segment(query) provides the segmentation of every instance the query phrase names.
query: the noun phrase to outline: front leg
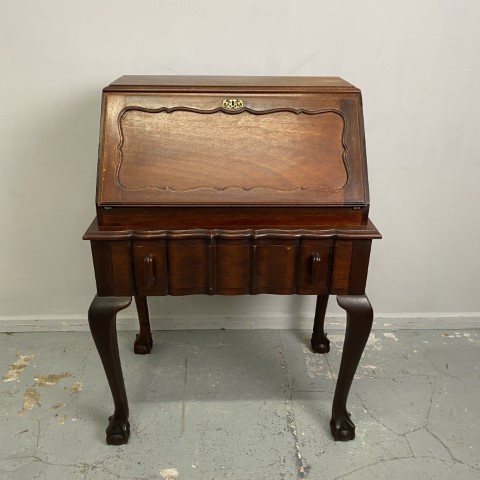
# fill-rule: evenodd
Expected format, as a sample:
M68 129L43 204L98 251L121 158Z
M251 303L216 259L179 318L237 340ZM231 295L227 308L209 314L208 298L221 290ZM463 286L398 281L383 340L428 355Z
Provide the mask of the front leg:
M331 430L335 440L345 441L354 439L355 435L355 425L351 420L346 405L349 392L355 373L369 336L373 321L373 311L369 301L366 295L350 295L346 296L337 296L338 305L347 311L347 324L343 350L339 373L334 397L332 411Z
M104 368L113 398L115 408L114 413L109 419L109 424L106 431L106 438L107 444L116 445L127 444L130 432L130 427L128 419L129 413L128 402L125 389L118 348L116 326L116 314L121 310L129 306L131 302L131 297L101 297L95 296L88 311L88 317L90 329Z

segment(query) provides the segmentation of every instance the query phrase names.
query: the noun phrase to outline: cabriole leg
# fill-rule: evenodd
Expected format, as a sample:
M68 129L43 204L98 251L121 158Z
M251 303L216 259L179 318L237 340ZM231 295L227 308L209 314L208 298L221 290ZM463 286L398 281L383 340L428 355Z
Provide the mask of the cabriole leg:
M327 337L324 331L324 324L326 311L328 300L329 295L318 295L317 297L315 313L314 322L313 332L311 340L311 345L313 352L318 353L328 353L330 350L330 342Z
M333 403L332 411L331 430L335 440L345 441L354 439L355 435L355 426L351 419L346 405L349 392L356 370L369 336L373 321L373 311L368 298L364 295L351 295L347 296L338 296L337 301L341 308L345 309L347 313L347 321L345 338L341 362Z
M146 354L150 353L153 345L153 341L150 327L148 306L146 296L135 296L135 301L139 320L140 330L139 334L136 335L136 339L134 343L134 352L137 354Z
M121 310L129 306L131 302L131 297L101 297L95 296L88 311L88 317L90 329L104 368L113 398L115 408L114 413L109 419L109 424L106 431L106 438L107 444L116 445L127 444L130 432L130 427L128 419L129 413L128 402L125 389L118 348L116 326L116 314Z

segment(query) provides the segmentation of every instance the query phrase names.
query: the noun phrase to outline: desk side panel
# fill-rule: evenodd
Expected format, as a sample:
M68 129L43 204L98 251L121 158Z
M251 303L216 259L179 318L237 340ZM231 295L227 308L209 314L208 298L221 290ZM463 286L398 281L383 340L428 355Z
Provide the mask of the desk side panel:
M100 296L130 296L135 294L135 283L133 269L133 259L131 241L127 240L119 240L117 241L91 241L91 247L97 287L97 294Z
M368 272L369 259L371 248L371 240L335 240L334 255L332 265L330 288L330 294L339 295L361 295L365 294L365 290Z

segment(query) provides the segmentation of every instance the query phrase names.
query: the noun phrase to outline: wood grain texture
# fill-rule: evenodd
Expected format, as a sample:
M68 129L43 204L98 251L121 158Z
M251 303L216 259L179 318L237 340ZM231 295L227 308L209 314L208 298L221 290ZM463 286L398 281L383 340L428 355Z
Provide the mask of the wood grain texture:
M215 283L215 293L223 295L237 295L250 293L250 248L248 240L238 244L232 244L232 242L222 242L216 246L215 271L216 278Z
M353 240L336 240L335 244L335 248L332 265L332 270L330 286L330 294L343 295L348 293L350 274L350 269L352 257L353 244Z
M211 282L210 275L210 250L209 239L172 239L168 241L167 253L169 274L168 277L168 294L173 295L200 294L210 294L210 286Z
M367 206L368 191L364 169L364 153L358 113L360 93L349 93L341 96L326 93L297 95L280 95L274 90L269 94L246 93L241 97L245 107L232 113L222 108L225 95L219 93L211 95L104 93L99 172L97 204L102 206L167 205L266 205Z
M240 230L220 229L153 230L135 229L125 229L112 226L99 226L95 218L83 236L83 240L117 240L121 239L142 240L175 239L204 239L227 238L231 240L270 238L271 239L281 238L330 239L381 239L381 235L373 223L369 221L364 225L341 227L332 226L332 228L311 230L307 229L244 229Z
M340 307L346 310L347 314L347 324L343 349L342 356L332 408L332 418L330 424L332 434L335 440L340 441L346 441L355 439L355 426L347 409L347 400L351 385L370 333L373 321L373 310L369 301L365 295L350 295L346 296L338 296L337 301Z
M264 191L272 195L300 193L307 190L342 190L348 179L344 142L345 120L341 112L333 110L316 111L274 110L267 113L245 109L232 115L223 109L206 111L177 108L173 109L147 110L132 108L123 111L119 125L121 132L121 142L118 149L120 156L114 181L123 190L128 191L130 200L160 199L163 193L167 198L173 194L196 191L197 202L208 202L212 190L219 193L231 190L228 195L248 201L252 190Z
M88 313L89 326L106 374L114 402L115 409L113 415L109 417L109 424L106 430L106 442L111 445L119 445L127 443L130 435L129 414L129 408L120 361L116 330L116 315L119 311L128 307L131 302L131 297L111 296L103 297L95 296L90 306Z
M187 224L189 228L218 229L263 229L267 228L318 229L334 226L340 227L365 225L368 220L368 207L349 208L341 207L324 207L316 208L289 206L265 207L220 206L204 207L196 205L189 208L178 206L127 207L121 206L97 207L98 224L104 227L114 227L119 230L123 227L150 230L166 229L170 230L184 229Z
M197 92L201 93L214 91L237 92L247 90L251 92L267 91L286 92L342 92L360 92L357 88L348 82L338 77L286 76L282 77L268 76L204 76L134 75L124 75L105 87L104 91L136 92L141 91L157 93L162 92Z
M205 295L286 294L318 295L311 346L314 352L327 353L330 345L324 331L324 319L329 294L337 294L339 305L347 311L347 332L332 411L331 430L335 440L349 440L355 437L355 427L346 409L348 393L372 323L373 313L365 293L371 241L382 237L369 218L368 180L361 93L357 88L337 77L227 77L123 76L103 90L96 207L97 217L82 238L91 241L98 293L89 312L90 325L109 380L116 407L107 431L108 443L124 444L129 436L128 407L122 379L115 334L115 313L129 304L131 295L135 295L141 329L134 346L136 353L149 353L152 346L146 297L152 295Z
M94 264L97 287L97 292L99 296L130 296L134 294L135 288L135 284L133 270L133 261L131 241L123 239L117 239L110 241L104 241L100 242L94 241L91 243L92 255Z

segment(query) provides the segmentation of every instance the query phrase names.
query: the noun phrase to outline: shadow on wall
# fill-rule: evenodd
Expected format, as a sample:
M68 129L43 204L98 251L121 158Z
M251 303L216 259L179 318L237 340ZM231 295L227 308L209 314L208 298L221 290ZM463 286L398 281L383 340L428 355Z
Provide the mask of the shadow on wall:
M162 315L167 316L195 318L196 316L205 318L211 316L218 320L218 328L231 329L231 317L235 317L234 329L241 325L246 329L253 328L261 316L261 324L265 324L265 318L272 317L273 327L278 326L278 318L271 316L279 313L286 320L281 323L283 328L294 329L298 328L298 317L311 316L313 328L313 322L315 307L315 296L295 295L271 295L263 294L257 295L222 296L195 295L180 297L175 296L159 297L149 297L148 300L151 317L161 319ZM161 320L158 325L161 329Z
M6 186L9 202L7 228L16 234L9 236L7 263L4 267L9 277L5 295L9 300L5 306L6 314L30 314L57 313L78 308L74 300L93 291L94 281L88 245L80 238L95 214L95 185L101 96L98 91L80 92L77 96L66 90L55 96L44 95L34 104L18 106L8 143L11 147L11 177ZM19 296L25 291L29 291L29 302Z

